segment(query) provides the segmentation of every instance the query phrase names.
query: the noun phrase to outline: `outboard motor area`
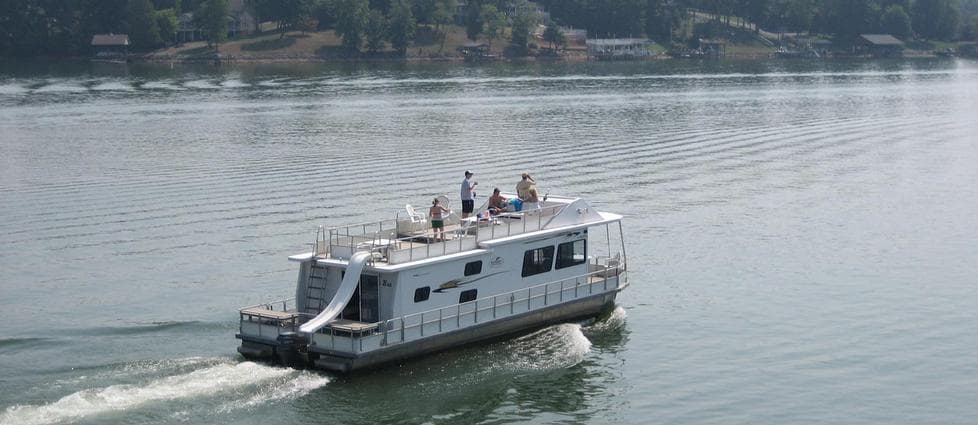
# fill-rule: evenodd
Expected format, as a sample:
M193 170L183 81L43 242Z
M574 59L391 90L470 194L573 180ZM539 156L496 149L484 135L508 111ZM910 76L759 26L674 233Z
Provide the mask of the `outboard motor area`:
M280 333L276 339L277 343L276 352L279 361L283 364L295 367L304 365L307 345L309 340L300 333L288 331Z

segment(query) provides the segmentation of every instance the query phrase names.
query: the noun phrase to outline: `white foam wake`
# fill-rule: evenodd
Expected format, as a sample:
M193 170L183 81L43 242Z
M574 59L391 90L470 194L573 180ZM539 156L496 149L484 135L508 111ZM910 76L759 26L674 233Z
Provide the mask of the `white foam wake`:
M509 348L511 355L510 364L523 369L539 369L566 368L580 363L590 351L592 342L583 334L581 324L558 324L541 330L514 340Z
M103 388L82 390L68 395L52 403L44 405L21 405L9 407L0 417L0 424L51 424L84 418L102 413L131 409L147 403L205 397L257 385L256 393L244 402L227 408L251 406L272 400L303 395L330 382L327 378L307 372L301 372L293 369L272 367L249 362L217 364L181 374L159 378L142 385L114 385Z
M626 310L621 306L616 306L614 310L604 319L596 322L587 329L591 332L603 332L618 329L625 325L627 314Z

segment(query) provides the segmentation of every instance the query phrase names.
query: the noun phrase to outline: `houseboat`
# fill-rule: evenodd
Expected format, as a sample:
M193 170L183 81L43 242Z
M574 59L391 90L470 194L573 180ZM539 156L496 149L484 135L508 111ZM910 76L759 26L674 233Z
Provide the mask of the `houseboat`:
M536 208L490 214L485 204L471 217L463 219L453 213L445 219L445 232L433 234L428 218L409 205L393 214L393 219L340 227L319 226L312 251L288 257L299 265L295 298L240 308L239 353L250 359L265 359L341 372L368 368L484 340L501 337L557 323L594 317L613 305L617 293L628 286L626 256L620 215L596 210L586 199L549 196Z

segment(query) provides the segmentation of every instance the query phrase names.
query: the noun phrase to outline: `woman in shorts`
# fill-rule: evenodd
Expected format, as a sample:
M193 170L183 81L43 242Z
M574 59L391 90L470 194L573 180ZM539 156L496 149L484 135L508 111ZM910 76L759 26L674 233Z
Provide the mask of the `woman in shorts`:
M435 198L429 211L429 216L435 240L444 240L444 224L443 213L449 213L450 211L440 204L439 200Z

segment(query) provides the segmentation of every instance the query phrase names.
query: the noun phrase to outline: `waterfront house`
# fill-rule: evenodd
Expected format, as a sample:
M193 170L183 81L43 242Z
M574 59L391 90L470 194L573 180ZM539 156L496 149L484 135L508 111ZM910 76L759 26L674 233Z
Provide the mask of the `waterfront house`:
M887 34L862 34L853 42L853 53L858 55L865 54L880 57L901 56L904 48L904 43L891 35Z
M652 54L648 44L652 43L648 39L640 38L610 38L608 39L587 39L586 43L589 58L601 60L619 60L650 57Z
M725 56L726 52L726 41L721 39L698 39L699 47L700 51L707 57L717 58Z
M125 60L128 55L128 47L130 44L128 35L124 34L108 34L94 34L90 44L93 47L95 59L112 60Z
M231 38L243 35L248 35L257 31L258 27L258 21L248 10L243 0L232 0L230 3L229 11L226 18L227 24L227 36ZM176 41L179 43L204 40L204 34L195 20L192 12L180 14L178 21L178 26L176 34Z

